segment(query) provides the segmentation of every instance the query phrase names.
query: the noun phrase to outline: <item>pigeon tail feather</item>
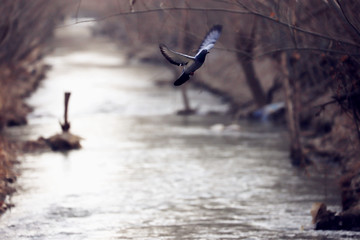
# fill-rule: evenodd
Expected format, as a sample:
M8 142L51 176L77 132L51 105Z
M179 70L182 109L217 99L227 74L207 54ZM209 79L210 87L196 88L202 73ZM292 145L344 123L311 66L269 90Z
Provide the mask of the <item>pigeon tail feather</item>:
M174 83L174 86L179 86L183 84L190 79L190 78L189 74L186 74L185 72L183 73L182 74Z

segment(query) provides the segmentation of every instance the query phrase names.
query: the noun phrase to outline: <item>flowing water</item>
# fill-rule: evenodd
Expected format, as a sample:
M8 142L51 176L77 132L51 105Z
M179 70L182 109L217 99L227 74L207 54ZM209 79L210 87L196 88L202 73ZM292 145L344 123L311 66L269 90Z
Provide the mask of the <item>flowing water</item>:
M26 154L20 164L21 175L18 180L18 190L11 200L16 206L0 218L0 239L10 240L17 239L237 239L330 239L351 238L353 232L320 232L312 230L311 219L309 212L313 202L325 200L332 209L338 209L337 193L333 183L322 173L307 174L291 166L288 156L284 130L267 124L242 122L239 130L229 130L220 131L210 127L217 123L229 124L230 120L224 115L207 115L209 111L225 112L227 107L216 98L200 90L190 90L191 105L198 107L199 115L184 117L173 114L183 106L179 90L171 87L159 87L154 84L154 79L169 78L170 74L166 69L150 65L126 63L117 47L106 39L92 37L88 27L83 24L59 30L55 44L56 50L47 60L53 67L37 92L28 101L36 110L29 116L29 126L10 129L7 134L16 139L35 139L40 136L47 137L59 131L58 120L62 119L64 91L72 91L69 114L72 132L83 137L82 149L65 153L50 152Z

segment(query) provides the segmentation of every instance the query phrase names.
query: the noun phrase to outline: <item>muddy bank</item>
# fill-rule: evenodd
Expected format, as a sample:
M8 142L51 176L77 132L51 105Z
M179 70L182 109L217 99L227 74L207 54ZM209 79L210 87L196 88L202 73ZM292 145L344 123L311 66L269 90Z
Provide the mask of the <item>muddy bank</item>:
M7 82L1 89L2 95L0 113L0 120L1 128L23 125L27 123L26 119L27 114L31 112L31 107L26 104L25 100L37 87L44 77L49 66L45 65L42 61L37 61L34 63L28 63L25 68L18 69L13 72L11 71L15 69L3 68L1 75L2 83ZM16 189L11 184L15 182L17 174L15 168L17 162L17 154L21 149L17 143L10 143L6 137L0 137L0 213L3 213L7 209L12 206L9 200L8 196L12 194Z
M31 107L25 103L25 98L31 94L37 87L40 83L49 67L38 60L35 65L29 64L28 67L35 67L30 71L23 69L14 81L8 73L10 72L9 68L2 72L2 78L12 82L1 89L2 93L2 101L0 117L1 128L23 125L27 123L26 119L27 114L31 112ZM0 137L0 213L2 213L12 205L9 200L8 196L12 194L15 190L12 183L16 182L17 172L16 174L17 155L22 149L19 145L19 143L10 142L6 137Z
M26 117L31 111L31 107L26 104L25 100L38 86L45 75L49 67L39 60L31 63L27 63L26 67L14 70L15 69L4 68L1 75L2 83L7 82L1 89L2 95L2 101L0 113L0 120L1 128L23 125L27 123ZM12 205L9 200L8 196L12 194L16 189L11 185L16 181L17 174L15 168L17 162L17 153L22 150L17 143L10 143L6 137L0 137L0 213L2 213Z
M15 190L12 184L16 181L17 175L14 169L14 166L17 162L16 157L14 152L15 150L15 146L10 144L4 139L0 137L0 214L6 210L12 207L12 205L9 200L8 196L14 192Z

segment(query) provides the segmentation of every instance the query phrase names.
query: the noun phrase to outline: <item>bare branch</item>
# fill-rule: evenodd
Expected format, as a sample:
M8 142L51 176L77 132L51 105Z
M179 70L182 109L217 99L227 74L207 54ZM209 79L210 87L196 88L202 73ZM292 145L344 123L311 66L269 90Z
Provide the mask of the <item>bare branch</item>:
M77 9L76 12L76 22L78 22L78 16L80 9L82 0L79 0L78 3Z
M58 26L58 28L67 27L77 24L84 23L102 21L113 17L130 15L145 14L167 11L181 11L185 10L197 12L216 12L237 14L248 15L253 15L283 26L285 26L299 32L332 41L336 41L341 43L360 48L360 45L354 42L343 39L333 37L325 35L298 27L293 25L289 25L289 24L273 18L251 10L243 11L227 9L213 8L203 8L173 7L168 8L160 8L144 10L137 11L131 12L124 12L112 14L103 17L97 18L90 20L84 20L69 24Z
M331 7L338 15L345 24L346 29L350 32L351 36L353 36L355 39L360 40L360 32L352 23L348 18L344 11L344 10L339 0L330 0L328 2ZM356 34L351 34L351 32L355 33Z
M230 52L242 54L246 57L250 59L255 59L279 52L296 51L317 52L329 53L341 55L360 56L360 52L359 54L349 54L349 52L322 48L314 47L298 47L278 48L276 49L263 52L260 54L252 56L247 53L247 52L236 49L231 48L227 48L215 47L213 49Z
M255 56L254 58L258 58L261 57L278 52L289 51L308 51L330 53L341 55L360 56L360 53L356 54L350 54L349 52L345 51L341 51L330 49L321 48L317 47L290 47L288 48L280 48L264 52L260 54Z

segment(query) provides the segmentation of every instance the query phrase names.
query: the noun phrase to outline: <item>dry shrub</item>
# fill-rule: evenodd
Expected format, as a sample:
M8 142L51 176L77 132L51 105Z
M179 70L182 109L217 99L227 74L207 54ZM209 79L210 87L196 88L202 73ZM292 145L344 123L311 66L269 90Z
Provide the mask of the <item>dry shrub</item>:
M0 5L0 87L0 131L5 126L17 125L26 123L26 116L31 109L24 103L24 99L35 89L44 75L47 68L42 61L42 59L47 49L47 42L52 36L57 23L64 15L67 1L55 0L56 1L40 0L27 1L23 0L3 0ZM14 145L7 143L6 139L0 137L0 213L10 206L5 201L7 195L12 193L14 189L8 185L15 181L16 177L13 166L16 158Z
M9 184L13 183L16 179L16 175L13 169L14 169L13 166L16 162L16 160L14 152L14 146L9 144L2 138L0 138L0 213L4 211L8 206L9 208L9 203L4 202L6 201L6 196L14 192L14 188Z
M59 20L64 17L65 3L69 1L62 1L58 0L54 1L40 0L29 1L19 0L4 0L0 6L1 13L0 18L0 83L1 87L0 92L0 128L6 125L17 125L26 123L26 115L30 109L24 105L23 100L31 92L35 89L38 83L43 77L46 69L42 63L42 59L46 49L46 44L53 34L54 29Z

